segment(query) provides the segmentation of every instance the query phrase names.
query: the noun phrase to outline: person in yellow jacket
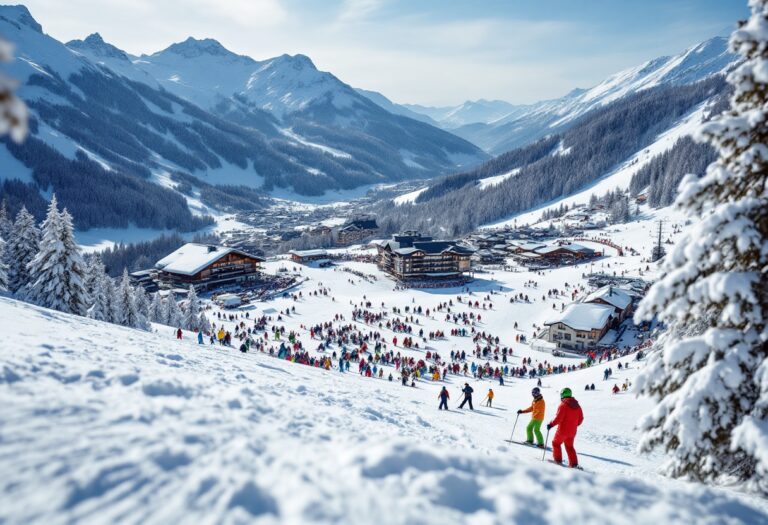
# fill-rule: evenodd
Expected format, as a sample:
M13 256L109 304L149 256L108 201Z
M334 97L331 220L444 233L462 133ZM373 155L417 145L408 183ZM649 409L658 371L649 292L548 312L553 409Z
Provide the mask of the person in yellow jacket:
M535 387L532 391L533 399L531 406L523 410L518 410L517 414L528 413L532 413L532 418L526 428L527 438L525 444L533 445L534 434L535 435L538 448L544 448L544 440L541 431L541 426L545 417L545 402L539 388Z

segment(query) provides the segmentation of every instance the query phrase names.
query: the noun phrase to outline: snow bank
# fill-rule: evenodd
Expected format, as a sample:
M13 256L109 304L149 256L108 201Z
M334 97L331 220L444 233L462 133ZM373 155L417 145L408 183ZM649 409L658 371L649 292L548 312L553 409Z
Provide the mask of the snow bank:
M436 414L432 390L404 388L386 382L318 370L265 357L175 341L169 332L149 334L45 310L0 298L0 319L14 321L0 352L0 470L0 522L17 523L321 523L698 523L759 523L768 520L764 503L726 492L658 478L644 479L621 472L576 472L539 461L539 452L522 446L506 446L498 436L508 433L510 409L482 410ZM493 436L486 446L478 445L488 433ZM604 437L625 444L620 437Z

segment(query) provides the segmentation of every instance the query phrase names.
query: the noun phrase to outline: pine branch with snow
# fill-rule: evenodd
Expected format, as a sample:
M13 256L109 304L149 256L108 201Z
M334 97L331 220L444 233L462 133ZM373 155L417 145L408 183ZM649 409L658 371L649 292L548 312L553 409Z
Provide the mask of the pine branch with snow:
M658 400L658 406L638 423L644 434L639 447L646 451L660 446L670 454L664 469L672 476L709 481L741 480L752 489L768 493L768 124L768 0L750 0L752 16L731 35L731 49L746 60L727 76L734 89L730 109L702 127L697 139L714 145L719 157L701 178L689 175L683 179L676 204L696 220L684 240L676 245L663 262L664 277L654 285L638 309L636 320L657 318L669 327L657 343L660 351L650 355L648 367L638 380L638 390Z
M14 92L17 86L17 82L5 75L0 73L0 136L9 134L14 141L21 142L26 136L28 129L28 115L26 105L16 96ZM13 46L7 41L0 39L0 62L10 62L13 58Z

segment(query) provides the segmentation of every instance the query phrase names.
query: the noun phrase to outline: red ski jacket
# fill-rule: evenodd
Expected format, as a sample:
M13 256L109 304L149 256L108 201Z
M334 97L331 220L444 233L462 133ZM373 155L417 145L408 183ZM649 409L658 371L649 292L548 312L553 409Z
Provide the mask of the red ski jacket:
M582 424L584 418L582 410L576 399L572 398L563 398L558 408L555 418L550 422L550 426L558 426L557 433L563 436L568 437L575 436L577 432L577 427Z

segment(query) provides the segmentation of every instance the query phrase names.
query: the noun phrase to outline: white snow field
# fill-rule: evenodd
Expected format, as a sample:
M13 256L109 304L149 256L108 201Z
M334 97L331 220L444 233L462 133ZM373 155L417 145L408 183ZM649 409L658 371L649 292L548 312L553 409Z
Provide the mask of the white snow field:
M508 443L518 408L528 407L534 379L509 378L502 387L495 381L448 375L445 383L422 378L413 387L401 385L394 367L385 366L383 379L359 376L355 362L347 374L289 362L255 351L243 354L233 347L198 345L193 333L176 340L170 327L155 325L151 334L50 311L0 297L0 318L4 334L0 359L0 524L131 523L153 524L318 523L625 524L768 524L768 502L735 490L666 479L656 473L664 455L638 456L635 420L653 405L629 392L612 395L608 389L634 377L641 365L628 356L620 361L633 367L620 371L612 360L613 379L602 381L604 365L542 378L548 421L554 416L561 387L570 386L586 414L575 443L585 472L559 467L543 460L541 450ZM515 342L515 334L528 334L552 312L552 299L541 300L547 289L573 290L585 268L569 267L539 275L527 272L484 272L471 286L472 298L493 307L469 310L462 289L398 290L369 263L347 262L334 269L302 268L301 300L281 297L248 310L250 317L272 315L274 323L298 332L305 347L317 356L318 339L312 340L306 327L342 316L365 332L379 328L351 321L351 310L367 297L376 312L417 305L427 308L453 299L453 312L483 314L475 329L493 333L514 350L510 365L519 366L523 357L554 363L579 364L575 358L555 358ZM472 338L450 336L428 342L430 351L473 350ZM415 316L424 331L457 327L439 314ZM475 388L475 411L458 410L459 389L466 380ZM639 257L608 257L604 263L633 272L641 266ZM437 393L444 383L451 393L448 412L438 412ZM291 264L280 260L266 263L266 271L293 270ZM529 415L521 415L513 437L522 440ZM488 387L495 390L494 408L480 406ZM394 351L425 358L425 346ZM512 294L531 294L531 303L508 302ZM295 305L296 313L277 321L280 312ZM384 327L381 331L388 345L395 334ZM524 285L531 280L539 281L538 289ZM558 308L571 297L556 298ZM366 273L366 279L343 269ZM211 321L221 324L212 308ZM311 293L328 288L329 295ZM597 390L584 392L590 382Z

